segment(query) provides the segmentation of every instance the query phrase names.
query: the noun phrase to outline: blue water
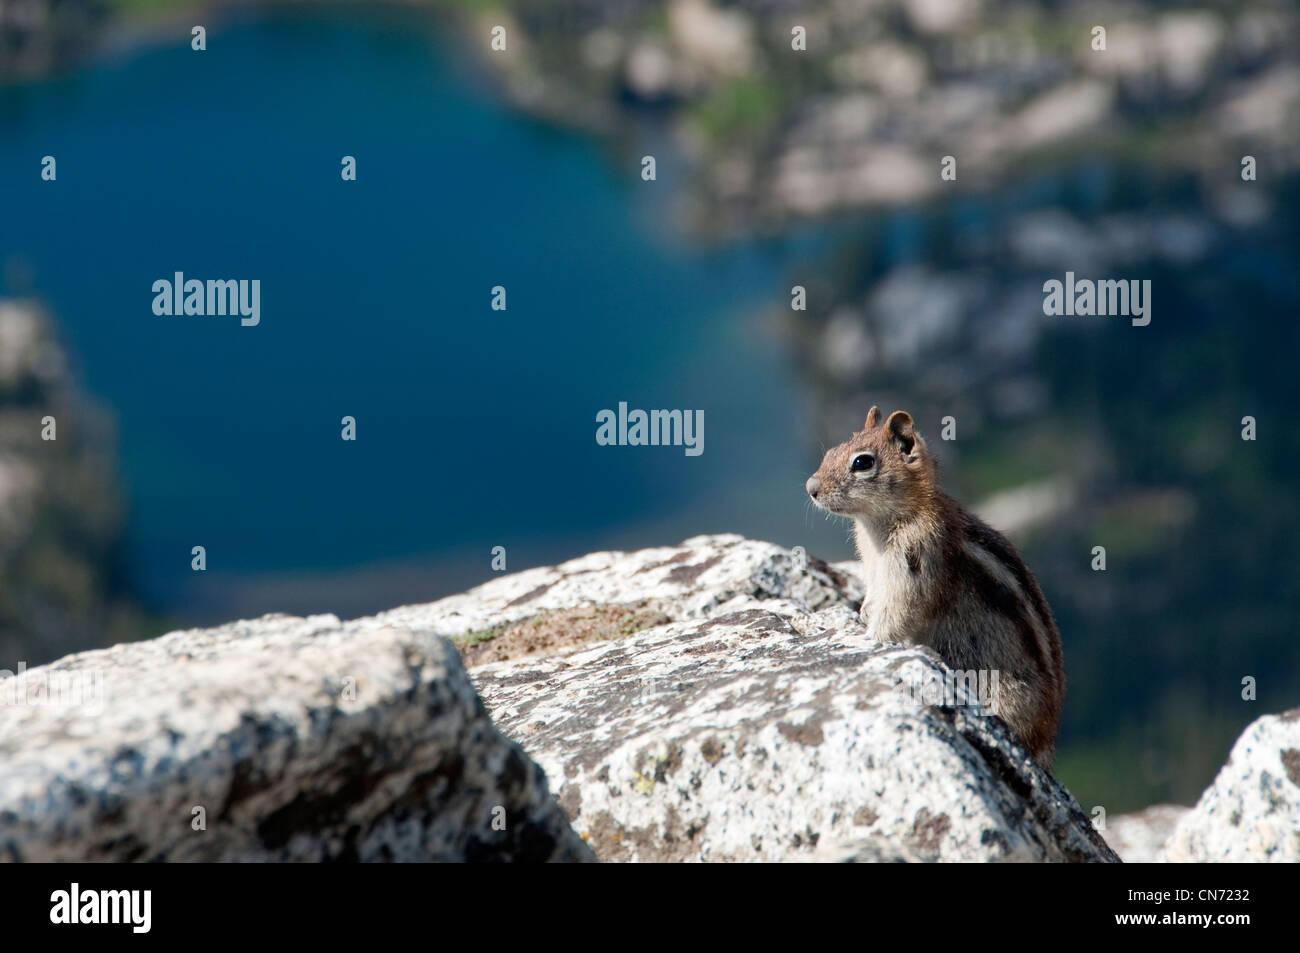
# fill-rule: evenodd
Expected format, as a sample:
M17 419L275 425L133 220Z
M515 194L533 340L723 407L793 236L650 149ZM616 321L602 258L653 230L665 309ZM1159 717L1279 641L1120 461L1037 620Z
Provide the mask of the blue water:
M733 530L805 542L812 533L843 534L809 519L800 488L812 464L794 372L756 314L788 300L789 270L817 241L695 247L664 223L666 184L640 181L638 156L611 156L588 139L534 124L499 104L482 76L415 20L345 20L318 13L253 20L212 35L207 53L158 47L40 84L0 90L1 261L23 261L58 319L85 388L118 415L122 474L129 494L132 566L142 589L155 603L182 613L229 595L230 584L402 564L430 567L395 594L378 582L340 606L325 582L310 600L317 609L375 610L391 599L429 597L487 576L490 547L506 545L512 569L606 545L668 543L695 532ZM595 413L624 399L630 406L705 410L705 453L693 458L674 448L601 448L595 443ZM245 328L233 317L155 317L151 284L178 271L190 278L261 279L261 324ZM299 608L271 585L240 601L241 612ZM191 546L206 546L209 574L189 568ZM40 159L57 158L58 182L40 181ZM339 178L344 154L358 158L358 181ZM344 414L359 422L355 444L339 439ZM506 286L508 311L490 310L492 286Z

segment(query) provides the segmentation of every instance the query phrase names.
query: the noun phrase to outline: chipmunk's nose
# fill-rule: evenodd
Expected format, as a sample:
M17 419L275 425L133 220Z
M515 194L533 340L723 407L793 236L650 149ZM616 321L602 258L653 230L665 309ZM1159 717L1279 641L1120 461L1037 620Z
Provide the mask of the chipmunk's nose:
M806 489L811 498L816 498L820 489L820 480L816 475L809 477L806 483Z

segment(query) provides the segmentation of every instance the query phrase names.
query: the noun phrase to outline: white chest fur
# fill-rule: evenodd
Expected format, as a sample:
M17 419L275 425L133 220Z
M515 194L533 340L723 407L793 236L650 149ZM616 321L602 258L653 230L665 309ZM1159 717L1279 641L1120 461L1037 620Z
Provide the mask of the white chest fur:
M863 523L855 523L856 544L861 563L866 596L861 613L870 637L878 641L909 641L908 632L915 627L909 624L924 579L908 567L906 541L897 539L885 540L882 535Z

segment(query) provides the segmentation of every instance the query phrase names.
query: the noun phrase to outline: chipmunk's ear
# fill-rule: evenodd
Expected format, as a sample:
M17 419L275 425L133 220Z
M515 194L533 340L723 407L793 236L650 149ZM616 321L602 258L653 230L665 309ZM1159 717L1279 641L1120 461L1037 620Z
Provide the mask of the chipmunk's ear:
M906 411L895 411L888 419L885 426L891 440L904 455L910 455L917 444L917 436L914 431L913 420Z
M864 427L864 430L870 431L876 429L880 424L881 418L881 414L878 406L873 405L868 411Z

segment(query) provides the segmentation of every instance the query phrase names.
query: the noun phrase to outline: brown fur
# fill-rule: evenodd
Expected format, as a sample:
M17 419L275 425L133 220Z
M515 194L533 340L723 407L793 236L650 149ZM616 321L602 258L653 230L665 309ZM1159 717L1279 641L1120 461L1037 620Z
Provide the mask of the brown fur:
M896 411L882 425L879 408L871 407L863 430L829 451L806 487L817 505L830 512L853 519L867 591L861 614L874 639L931 646L953 669L998 672L998 686L992 706L1024 742L1035 759L1050 769L1064 697L1065 679L1060 639L1049 607L1036 580L1010 542L940 490L935 462L907 412ZM858 457L871 465L857 471L850 469Z

